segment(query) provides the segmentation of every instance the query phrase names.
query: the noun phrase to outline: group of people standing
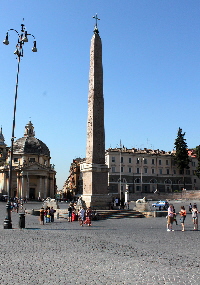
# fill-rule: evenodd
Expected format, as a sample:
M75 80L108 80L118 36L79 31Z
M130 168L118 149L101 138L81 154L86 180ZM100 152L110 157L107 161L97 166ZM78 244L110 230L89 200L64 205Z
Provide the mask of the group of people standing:
M75 215L79 221L81 226L83 226L83 224L88 224L86 225L91 226L92 215L92 211L91 207L90 207L85 210L84 207L81 206L78 212L76 210L74 206L70 204L68 210L68 222L71 222L76 219L73 218L73 215Z
M177 214L173 205L171 203L168 208L167 223L167 231L174 231L172 228L173 222L176 222L176 226L178 224L177 221ZM196 203L192 206L190 202L189 209L189 211L192 215L192 219L194 227L194 230L198 230L198 215L199 211L198 211ZM186 210L184 206L181 206L180 213L179 211L180 216L180 220L182 227L182 231L185 231L185 221L187 213Z
M54 207L49 208L51 207L46 207L46 209L43 208L43 206L40 210L40 224L44 225L44 222L48 223L53 222L54 222L54 213L57 211L52 208Z

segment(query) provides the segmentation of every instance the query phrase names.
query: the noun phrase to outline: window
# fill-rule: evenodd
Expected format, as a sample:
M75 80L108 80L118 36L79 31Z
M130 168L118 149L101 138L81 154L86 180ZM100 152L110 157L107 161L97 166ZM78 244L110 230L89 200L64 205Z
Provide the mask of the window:
M168 176L169 174L169 169L166 169Z
M140 186L136 186L136 191L140 191Z
M190 170L186 169L186 175L190 175Z
M155 162L154 159L152 159L152 163L154 166Z
M129 158L129 163L131 163L131 158Z
M125 171L124 170L123 166L122 168L121 166L121 172Z
M112 162L115 162L115 157L112 157Z
M169 165L169 161L167 159L166 161L166 165Z
M115 167L112 167L112 171L114 174L115 170Z
M176 174L176 170L174 169L173 173L174 171L174 174Z
M18 163L18 158L14 158L14 163Z
M137 168L136 171L137 174L141 173L139 172L139 168Z
M130 174L132 172L132 168L130 166L128 170L129 172Z
M156 169L152 168L152 174L155 174L155 170Z
M162 174L162 169L159 169L159 174Z
M195 166L195 162L193 160L192 165L194 168Z
M147 159L145 157L144 162L144 164L147 164Z
M162 165L162 163L160 159L159 161L159 165Z
M145 167L144 169L144 173L147 174L148 172L148 168Z
M121 157L121 163L123 163L123 157Z
M29 162L35 162L35 158L29 158Z
M196 183L196 179L194 179L194 183Z
M139 158L137 158L137 164L139 164Z

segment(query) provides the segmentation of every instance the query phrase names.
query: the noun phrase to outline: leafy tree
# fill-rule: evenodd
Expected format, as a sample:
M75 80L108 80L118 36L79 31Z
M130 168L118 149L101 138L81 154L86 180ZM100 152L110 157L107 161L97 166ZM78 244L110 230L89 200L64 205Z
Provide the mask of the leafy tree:
M200 177L200 145L196 147L196 154L198 161L198 165L196 171L196 175L199 179Z
M183 175L184 186L185 188L184 170L185 169L189 169L189 164L190 160L188 154L188 149L186 141L185 137L184 139L185 133L182 133L182 130L179 126L177 137L174 144L175 144L176 151L175 158L175 162L178 168Z

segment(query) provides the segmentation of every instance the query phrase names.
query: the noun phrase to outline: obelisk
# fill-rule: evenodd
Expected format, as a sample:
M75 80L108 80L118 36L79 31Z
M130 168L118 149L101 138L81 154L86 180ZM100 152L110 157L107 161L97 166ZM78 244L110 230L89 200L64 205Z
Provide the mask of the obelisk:
M94 17L96 20L96 24L94 29L94 33L91 40L90 53L90 62L89 83L88 106L87 135L86 160L83 166L83 193L82 198L85 202L87 206L98 209L104 209L108 208L109 204L108 187L108 167L105 163L105 142L104 119L104 107L103 84L102 50L102 45L98 30L97 23L98 18L97 15Z

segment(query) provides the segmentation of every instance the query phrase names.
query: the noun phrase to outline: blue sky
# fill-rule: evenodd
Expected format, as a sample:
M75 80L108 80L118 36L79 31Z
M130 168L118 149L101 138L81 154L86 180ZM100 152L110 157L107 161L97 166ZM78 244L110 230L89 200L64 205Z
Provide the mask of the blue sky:
M38 53L32 53L32 38L24 47L24 56L21 61L17 107L15 137L20 138L24 133L24 127L30 119L34 125L36 137L46 143L51 152L51 162L56 165L58 189L61 189L68 175L69 167L73 159L77 157L85 157L86 145L87 103L89 67L89 52L91 39L95 22L92 17L97 13L99 18L98 25L103 46L105 122L106 148L119 146L120 141L128 148L141 148L145 147L169 151L173 149L178 128L181 127L186 134L185 138L189 148L195 147L200 144L199 120L200 68L200 0L139 0L60 0L52 1L36 0L32 1L22 0L15 1L0 0L0 35L3 40L8 29L13 28L19 31L23 17L28 32L34 35L37 41ZM0 72L0 123L7 144L10 145L17 64L13 51L17 42L17 34L10 32L10 46L0 45L0 55L1 59Z

